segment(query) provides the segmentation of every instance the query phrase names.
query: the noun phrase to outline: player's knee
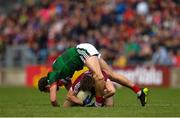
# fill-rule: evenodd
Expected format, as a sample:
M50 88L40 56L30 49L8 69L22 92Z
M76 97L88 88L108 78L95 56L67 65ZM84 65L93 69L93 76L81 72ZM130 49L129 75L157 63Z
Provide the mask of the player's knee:
M109 95L113 96L115 94L115 90L110 90L108 91Z
M116 91L114 88L112 89L111 90L111 94L114 95Z

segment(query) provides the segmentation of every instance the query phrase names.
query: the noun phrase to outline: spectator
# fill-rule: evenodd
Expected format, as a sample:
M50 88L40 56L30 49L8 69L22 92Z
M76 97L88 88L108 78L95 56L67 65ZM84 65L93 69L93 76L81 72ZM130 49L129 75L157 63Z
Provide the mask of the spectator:
M152 60L154 64L159 65L171 65L172 63L172 61L168 52L165 47L161 44L160 45L156 45L155 47L155 51L152 56Z
M180 23L179 18L180 14L179 9L179 2L175 0L101 0L94 1L88 0L80 0L76 1L70 0L52 0L54 1L46 0L29 0L22 2L14 1L13 3L9 3L7 8L3 7L7 12L0 13L0 43L1 49L0 54L2 58L5 53L5 47L15 45L27 47L26 50L31 53L25 55L27 59L27 64L32 62L30 57L35 57L33 63L41 64L50 63L56 55L61 53L68 47L81 42L87 42L91 43L103 51L103 55L108 63L115 63L114 61L119 62L116 60L122 59L123 64L116 63L117 65L136 64L144 64L149 62L152 57L154 64L168 65L172 64L169 54L172 50L179 50L180 28ZM152 46L157 44L158 50L152 51ZM163 41L164 46L158 46ZM168 58L165 63L163 58ZM3 58L6 60L7 56Z
M173 65L176 67L180 67L180 49L178 49L174 56L173 61Z

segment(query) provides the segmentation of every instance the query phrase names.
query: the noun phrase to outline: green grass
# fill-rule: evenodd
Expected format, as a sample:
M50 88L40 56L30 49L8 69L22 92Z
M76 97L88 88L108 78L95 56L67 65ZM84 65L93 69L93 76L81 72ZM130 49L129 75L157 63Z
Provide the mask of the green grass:
M139 102L137 99L135 94L128 89L123 88L118 90L114 98L114 102L115 106L111 108L84 108L82 107L64 108L62 106L66 94L66 90L61 90L58 94L58 99L62 107L58 108L52 108L49 102L48 94L40 93L37 89L18 87L0 87L0 116L16 116L21 117L21 116L25 117L27 116L31 117L35 116L39 117L41 116L52 117L59 116L64 117L62 116L70 117L75 116L73 117L78 117L82 116L87 117L94 117L92 116L101 117L99 116L108 117L116 117L125 116L129 117L129 116L133 117L144 116L180 116L180 89L170 89L156 88L150 89L149 99L148 104L146 107L141 107Z

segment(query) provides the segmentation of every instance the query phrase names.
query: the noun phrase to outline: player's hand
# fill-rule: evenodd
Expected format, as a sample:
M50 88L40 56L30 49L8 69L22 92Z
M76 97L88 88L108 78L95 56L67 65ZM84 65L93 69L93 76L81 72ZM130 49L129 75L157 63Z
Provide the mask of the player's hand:
M91 103L91 100L89 94L83 102L83 105L87 105Z

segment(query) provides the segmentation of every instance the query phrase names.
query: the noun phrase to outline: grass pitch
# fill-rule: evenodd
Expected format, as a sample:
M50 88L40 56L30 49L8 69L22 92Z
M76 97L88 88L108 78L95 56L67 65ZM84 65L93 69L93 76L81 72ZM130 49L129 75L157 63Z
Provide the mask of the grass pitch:
M119 89L114 97L114 102L115 106L111 108L87 108L82 107L64 108L62 106L66 93L65 89L61 89L58 94L58 101L60 102L61 106L60 108L52 108L49 102L48 94L42 93L40 93L37 89L21 87L0 87L0 117L9 116L14 117L12 116L21 117L35 117L33 116L39 117L43 116L44 117L58 117L56 116L65 117L63 116L70 117L122 117L126 117L155 116L160 116L164 117L169 116L167 117L176 116L180 116L180 89L174 89L156 88L152 88L150 89L150 93L148 97L148 105L145 107L141 107L140 103L137 99L136 95L133 92L126 88Z

